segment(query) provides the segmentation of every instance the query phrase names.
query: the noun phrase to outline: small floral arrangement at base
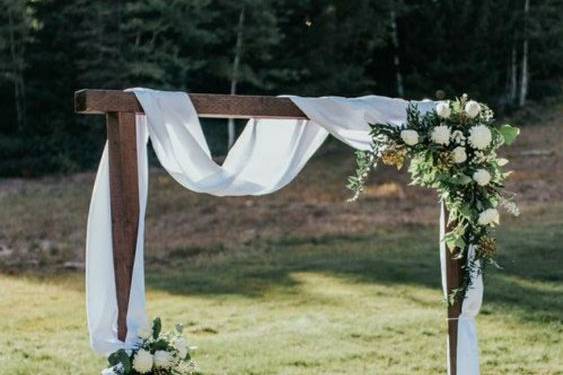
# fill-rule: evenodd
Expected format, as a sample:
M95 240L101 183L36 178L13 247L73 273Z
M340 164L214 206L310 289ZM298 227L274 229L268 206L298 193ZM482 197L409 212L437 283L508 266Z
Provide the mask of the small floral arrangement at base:
M378 160L401 169L406 160L410 159L409 171L412 185L435 188L449 213L445 241L449 250L461 259L467 257L470 246L475 247L475 259L464 267L464 284L449 297L450 304L457 295L462 298L470 286L472 271L481 271L486 264L495 264L496 244L494 237L494 228L499 222L499 207L516 216L520 213L511 195L504 191L504 182L510 173L502 171L508 160L497 156L497 150L503 145L510 145L519 134L519 130L509 125L496 125L492 111L484 104L471 100L465 94L456 100L439 102L432 111L422 114L416 105L408 105L406 125L398 126L387 124L372 124L372 150L368 152L357 152L357 173L349 178L347 187L355 193L351 200L356 200L364 189L369 172L377 166Z
M196 348L189 346L183 334L183 325L177 324L174 332L161 332L162 326L160 318L153 319L152 329L147 329L140 332L138 345L132 350L127 350L121 349L108 356L109 367L102 371L100 375L187 375L196 373L196 365L191 358L191 351Z

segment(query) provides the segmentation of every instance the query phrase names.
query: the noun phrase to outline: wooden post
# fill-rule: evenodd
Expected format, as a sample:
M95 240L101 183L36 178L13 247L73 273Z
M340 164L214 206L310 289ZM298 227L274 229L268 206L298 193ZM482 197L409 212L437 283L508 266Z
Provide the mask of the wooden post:
M136 248L139 218L139 197L135 113L142 113L143 109L133 93L113 90L80 90L75 93L75 112L87 114L106 114L109 162L113 254L118 314L117 322L118 338L124 342L127 335L127 316ZM288 118L307 119L303 112L291 102L290 98L280 98L264 96L247 96L203 94L190 94L190 99L200 117L268 118Z
M457 346L458 318L461 313L462 301L458 298L456 298L453 304L448 304L447 313L448 339L448 363L449 375L457 375ZM450 251L446 248L446 281L448 296L456 289L457 289L461 286L463 279L462 267L464 263L464 258L459 259L455 259L455 254ZM444 208L445 221L447 224L448 212ZM448 225L446 231L446 232L451 229L453 225Z
M125 340L127 333L126 322L136 247L139 217L139 199L136 143L135 112L142 113L143 109L133 93L120 91L104 90L80 90L75 93L75 112L87 114L106 114L109 154L110 181L115 280L117 293L118 315L118 336L120 340ZM287 98L281 98L261 96L239 96L204 94L190 94L190 99L200 117L267 118L282 118L307 119L306 115ZM461 301L456 300L452 306L448 306L448 362L451 375L457 375L457 338L458 318L461 312ZM455 259L450 252L446 250L447 293L460 287L463 277L462 269L465 259Z
M106 114L109 161L110 187L112 230L113 254L118 314L117 322L118 328L118 338L124 342L127 334L127 316L136 248L139 218L139 196L135 113L127 112L111 112Z

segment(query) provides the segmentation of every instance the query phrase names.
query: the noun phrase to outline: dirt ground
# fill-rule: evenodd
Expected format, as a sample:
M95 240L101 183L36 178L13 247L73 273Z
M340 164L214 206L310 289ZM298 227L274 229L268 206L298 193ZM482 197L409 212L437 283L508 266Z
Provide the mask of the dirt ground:
M159 258L173 251L197 253L214 249L228 249L263 241L275 241L300 238L312 240L327 236L352 236L371 233L377 229L391 230L410 225L437 225L438 205L436 197L432 191L409 186L407 172L381 167L373 174L367 191L357 203L346 203L350 194L345 187L346 178L354 171L353 151L330 139L294 182L276 194L260 197L218 198L185 190L158 168L151 169L146 239L148 259ZM62 177L47 177L36 179L1 179L0 184L0 269L10 273L24 270L37 271L54 271L82 267L86 222L89 201L95 175L91 172ZM503 152L511 161L508 167L515 172L508 181L508 190L515 193L523 214L519 220L526 220L526 212L539 212L550 203L563 201L563 105L540 118L513 123L521 127L522 133L515 145Z

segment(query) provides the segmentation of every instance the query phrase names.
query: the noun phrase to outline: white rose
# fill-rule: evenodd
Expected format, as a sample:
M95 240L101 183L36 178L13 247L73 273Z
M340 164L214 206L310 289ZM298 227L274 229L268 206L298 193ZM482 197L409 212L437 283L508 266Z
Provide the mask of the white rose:
M154 366L157 368L168 368L172 365L172 361L173 359L171 353L170 353L166 351L160 350L155 352L154 357Z
M445 125L441 125L434 128L431 133L431 139L434 143L439 144L448 145L450 139L451 131L449 127Z
M188 345L184 337L180 337L175 341L174 345L178 352L179 358L183 359L187 356L188 352Z
M404 142L406 144L410 146L412 146L416 145L419 141L419 137L418 133L414 130L402 130L400 134L401 138Z
M446 102L441 102L436 105L436 111L439 117L446 119L450 117L451 113L451 109L448 101L444 101Z
M479 103L475 101L470 101L468 102L467 102L464 109L466 113L469 118L474 118L480 113L481 109L481 107Z
M491 175L490 174L487 170L483 169L478 169L473 175L473 180L475 180L479 186L484 186L488 185L491 179Z
M153 364L153 357L150 352L143 349L140 349L135 355L133 362L133 368L138 372L142 374L148 373L152 370Z
M459 146L455 148L452 153L453 157L455 163L462 163L466 161L467 159L467 155L464 147Z
M483 125L478 125L470 128L469 143L476 149L482 150L488 147L492 140L492 136L491 132L487 126Z
M499 215L498 210L493 208L490 208L480 213L478 220L478 224L483 226L488 225L495 223L498 224L499 222Z

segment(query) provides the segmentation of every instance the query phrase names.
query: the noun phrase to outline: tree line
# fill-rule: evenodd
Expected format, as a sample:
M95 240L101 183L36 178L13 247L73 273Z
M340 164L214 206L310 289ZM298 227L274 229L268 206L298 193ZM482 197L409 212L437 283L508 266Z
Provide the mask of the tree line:
M0 0L0 96L3 112L0 128L0 175L31 175L55 172L71 172L95 167L105 129L72 112L72 93L79 88L104 88L119 89L136 86L195 92L357 96L371 93L417 99L449 97L465 92L503 112L526 104L527 100L560 94L563 71L563 0L163 0ZM210 140L224 149L234 138L234 122L226 126L211 127Z

